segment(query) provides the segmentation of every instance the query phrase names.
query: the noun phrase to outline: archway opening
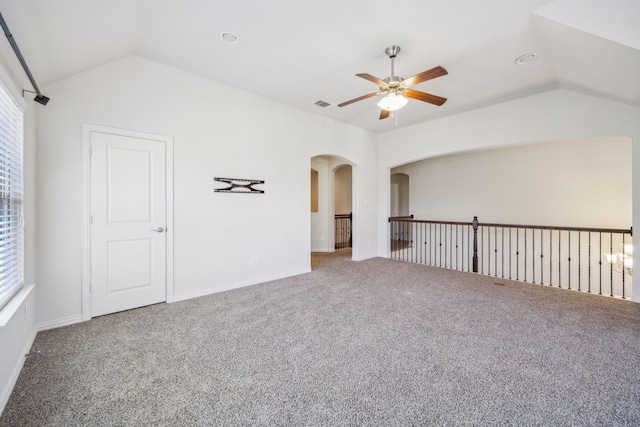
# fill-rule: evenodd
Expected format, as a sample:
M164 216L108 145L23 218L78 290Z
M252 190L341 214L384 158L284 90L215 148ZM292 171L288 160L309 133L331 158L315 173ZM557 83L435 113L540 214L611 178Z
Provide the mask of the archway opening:
M346 250L352 248L352 169L351 165L340 165L334 171L334 250Z
M324 155L312 157L311 162L311 191L311 253L331 253L336 251L345 252L345 256L350 256L352 246L354 242L353 231L353 198L354 190L353 167L348 161L334 156Z

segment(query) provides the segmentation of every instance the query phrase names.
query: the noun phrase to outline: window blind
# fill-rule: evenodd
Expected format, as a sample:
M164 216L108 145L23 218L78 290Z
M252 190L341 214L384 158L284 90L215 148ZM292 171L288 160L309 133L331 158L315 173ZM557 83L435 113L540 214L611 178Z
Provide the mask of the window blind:
M23 112L3 83L0 80L0 310L19 290L23 284L23 184Z

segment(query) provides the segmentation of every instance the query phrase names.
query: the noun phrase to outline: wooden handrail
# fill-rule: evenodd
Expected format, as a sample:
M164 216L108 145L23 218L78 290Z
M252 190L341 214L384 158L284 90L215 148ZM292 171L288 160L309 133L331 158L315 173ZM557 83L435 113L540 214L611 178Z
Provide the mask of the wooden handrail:
M536 225L509 224L495 223L486 223L478 222L478 226L505 228L523 228L545 230L577 231L586 232L618 233L622 233L632 235L632 226L628 229L599 228L589 227L552 226ZM389 217L389 222L394 221L399 221L415 223L443 224L452 225L473 225L473 222L459 222L449 221L427 220L421 220L413 219L413 215L409 216Z
M414 218L413 214L408 216L400 216L390 217L388 218L388 222L402 220L409 220Z
M527 225L509 224L485 223L479 223L479 226L495 227L506 228L524 228L544 230L578 231L585 232L619 233L628 234L632 235L632 226L628 229L597 228L587 227L578 227L556 226Z

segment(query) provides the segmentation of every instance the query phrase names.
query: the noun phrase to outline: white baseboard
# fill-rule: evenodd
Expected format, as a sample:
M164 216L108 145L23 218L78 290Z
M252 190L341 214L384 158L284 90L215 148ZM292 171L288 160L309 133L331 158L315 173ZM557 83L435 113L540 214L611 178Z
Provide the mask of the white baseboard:
M84 322L82 315L77 315L75 316L71 316L46 322L36 324L36 331L43 331L60 327L71 325L77 323Z
M14 388L26 359L24 356L20 356L18 360L11 374L11 375L0 396L0 415L3 412ZM38 331L34 329L30 335L22 351L21 355L24 355L28 354L35 340Z
M270 276L265 276L245 281L231 283L216 287L183 294L175 296L171 299L167 299L168 303L181 301L204 296L239 288L250 286L271 281L308 273L312 270L309 268L303 268L305 269L295 270Z

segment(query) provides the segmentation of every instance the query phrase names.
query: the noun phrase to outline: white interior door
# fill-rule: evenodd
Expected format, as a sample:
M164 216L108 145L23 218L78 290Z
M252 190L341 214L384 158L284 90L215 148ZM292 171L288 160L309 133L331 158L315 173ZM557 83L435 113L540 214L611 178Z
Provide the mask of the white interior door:
M97 316L160 302L166 301L167 226L166 145L163 141L103 132L90 132L90 184L91 316Z

